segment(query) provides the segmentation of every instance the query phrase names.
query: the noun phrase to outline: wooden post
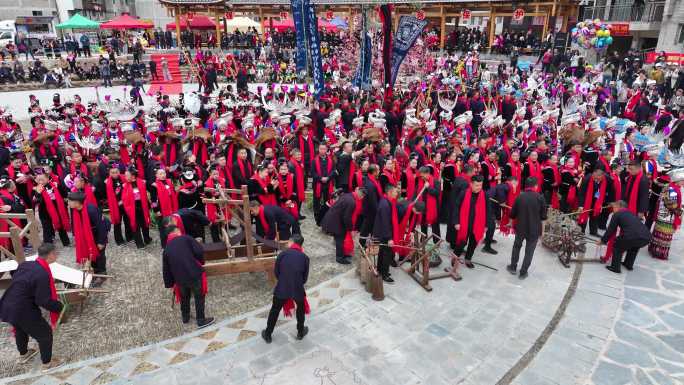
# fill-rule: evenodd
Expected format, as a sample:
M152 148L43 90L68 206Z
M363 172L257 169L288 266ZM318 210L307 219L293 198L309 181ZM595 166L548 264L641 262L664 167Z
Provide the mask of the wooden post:
M177 47L182 50L181 28L180 27L180 11L181 13L180 7L176 7L174 12L175 14L175 23L176 31Z
M489 42L490 52L492 51L492 47L494 40L495 31L496 19L496 14L493 9L493 8L490 7L490 19L489 38Z
M252 247L254 241L251 226L251 218L249 197L246 184L241 187L241 194L243 201L243 217L245 229L245 235L246 249L247 257L249 261L253 261L254 257L254 251Z
M349 22L348 24L350 36L353 33L354 29L354 23L353 18L354 20L352 6L350 5L348 9L348 14Z
M542 40L545 39L548 31L549 25L549 13L547 12L545 16L542 34Z
M445 45L446 33L446 16L444 12L444 5L440 6L441 14L440 38L440 49L443 50Z
M216 28L216 37L217 45L220 46L221 40L221 21L218 9L214 11L214 12Z
M28 235L29 241L33 249L37 252L37 248L41 243L39 235L39 231L38 224L36 220L35 213L33 209L28 209L24 212L26 212L27 220L27 224L30 226Z
M20 234L21 230L16 227L11 227L9 230L14 254L16 262L20 264L25 261L25 256Z

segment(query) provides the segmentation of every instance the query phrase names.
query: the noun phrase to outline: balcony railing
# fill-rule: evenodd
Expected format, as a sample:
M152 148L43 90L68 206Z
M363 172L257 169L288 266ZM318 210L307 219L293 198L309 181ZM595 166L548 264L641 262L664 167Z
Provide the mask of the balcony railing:
M608 21L639 22L658 22L662 21L665 6L665 2L649 2L644 5L615 5L610 7ZM585 7L583 10L581 20L592 19L603 19L605 15L605 6L597 6L593 7Z

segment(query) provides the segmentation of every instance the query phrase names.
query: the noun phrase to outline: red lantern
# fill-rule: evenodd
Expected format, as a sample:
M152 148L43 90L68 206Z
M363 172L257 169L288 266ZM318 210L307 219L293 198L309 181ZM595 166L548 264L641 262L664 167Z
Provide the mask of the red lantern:
M471 11L467 9L465 9L462 11L461 18L464 22L465 21L469 20L471 17Z
M232 20L234 17L234 12L230 11L225 13L225 19L228 20Z
M416 13L416 18L419 20L424 20L425 18L425 12L422 10L418 10Z
M333 19L334 18L334 14L332 10L328 10L327 12L326 10L326 19L329 21Z
M517 21L518 21L522 20L525 16L525 12L524 9L520 8L519 8L515 10L513 14L513 19Z
M288 19L288 12L282 11L279 14L281 19L283 20Z

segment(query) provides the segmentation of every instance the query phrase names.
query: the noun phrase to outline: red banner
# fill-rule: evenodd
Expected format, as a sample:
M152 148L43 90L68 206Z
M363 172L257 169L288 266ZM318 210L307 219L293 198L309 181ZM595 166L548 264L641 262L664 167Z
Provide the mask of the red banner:
M232 20L234 17L234 12L230 11L225 13L225 19L228 20Z
M281 11L279 14L280 18L283 20L289 19L288 18L289 14L287 13L289 12Z
M519 8L515 10L513 14L513 19L517 21L519 21L523 19L525 15L525 13L524 9L520 8Z
M680 64L680 65L684 64L684 53L676 53L672 52L670 53L665 53L665 62L669 64ZM659 54L655 52L649 52L645 54L645 64L654 64Z
M462 21L463 20L469 20L471 17L471 11L467 9L464 9L461 14Z
M619 37L624 36L630 36L629 25L629 23L611 23L610 26L611 36L615 36Z

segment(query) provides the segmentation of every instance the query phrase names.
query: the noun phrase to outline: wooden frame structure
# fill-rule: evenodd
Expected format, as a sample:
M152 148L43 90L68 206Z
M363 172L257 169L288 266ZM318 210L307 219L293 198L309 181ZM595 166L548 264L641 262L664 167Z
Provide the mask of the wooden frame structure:
M252 218L250 212L249 196L245 185L240 189L218 188L220 198L214 199L206 198L202 201L206 204L214 204L218 206L217 212L229 211L242 227L242 231L236 235L231 237L229 233L229 222L224 219L222 220L221 233L223 244L205 244L205 263L204 268L208 276L243 273L248 272L264 272L272 283L275 282L274 268L277 255L286 245L284 241L280 241L276 233L276 241L271 241L262 238L252 233ZM241 199L231 198L231 194L234 198L237 194Z
M414 230L413 236L414 240L411 253L403 260L409 262L410 266L403 270L421 286L427 291L433 291L429 281L444 278L451 278L458 282L462 278L458 271L459 261L457 257L452 259L456 263L450 268L445 268L443 273L430 273L430 256L434 251L439 249L444 240L439 238L438 242L429 247L427 245L429 241L433 236L428 236L418 230Z
M427 20L440 28L440 48L444 49L446 41L447 20L461 19L464 8L470 10L472 17L482 17L488 19L482 30L488 33L489 47L494 42L496 18L512 17L514 10L519 8L525 10L525 17L543 18L543 24L532 24L542 27L542 38L550 30L560 26L560 32L567 32L570 24L577 19L579 12L578 0L534 0L523 2L511 2L496 0L486 2L474 0L347 0L312 0L322 17L327 10L349 18L349 28L353 31L354 15L358 13L361 5L393 4L393 26L397 27L400 16L415 14L419 8ZM175 17L177 36L180 36L180 15L190 12L204 13L215 19L217 40L220 41L222 25L221 18L228 10L238 15L257 16L266 27L266 22L280 17L281 12L290 12L290 0L160 0L163 6L167 8L167 12Z

